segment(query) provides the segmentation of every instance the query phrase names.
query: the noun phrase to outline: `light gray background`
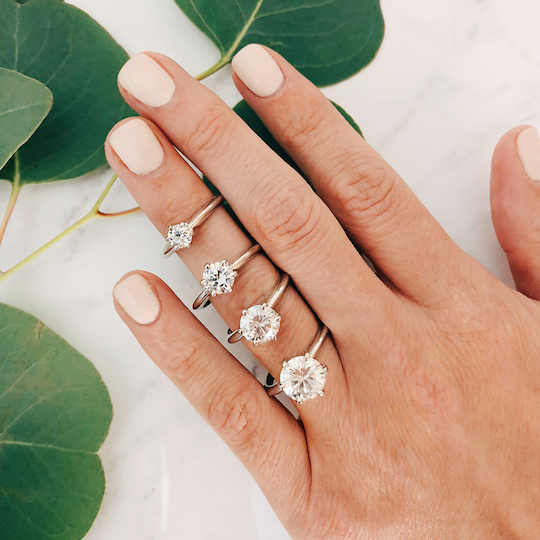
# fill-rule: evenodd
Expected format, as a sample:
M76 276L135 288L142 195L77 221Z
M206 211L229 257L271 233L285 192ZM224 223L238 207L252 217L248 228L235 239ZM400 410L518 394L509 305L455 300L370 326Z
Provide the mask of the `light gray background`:
M91 540L156 539L282 540L288 538L254 482L236 459L143 352L113 311L111 288L123 274L135 268L157 273L189 304L200 288L178 259L162 260L159 255L163 240L142 214L124 218L91 222L0 286L0 300L33 313L75 346L97 366L111 392L115 414L110 434L101 452L107 476L107 490L101 511L87 538ZM360 125L368 141L394 166L457 243L508 284L512 283L504 256L496 241L489 212L489 177L491 153L499 137L509 128L523 123L540 124L540 33L536 24L540 17L540 4L534 0L382 0L387 29L382 49L372 65L347 81L323 92L344 107ZM218 60L217 48L183 16L172 0L79 0L71 2L97 19L131 55L146 49L168 54L196 76ZM110 176L110 170L79 180L24 188L7 233L1 256L1 267L6 269L87 213ZM205 82L232 106L240 99L226 68ZM106 202L105 210L112 211L130 207L130 197L118 186ZM217 336L225 336L225 325L210 308L202 319ZM0 181L0 213L5 209L9 192L8 183ZM250 356L240 347L233 350L249 364Z

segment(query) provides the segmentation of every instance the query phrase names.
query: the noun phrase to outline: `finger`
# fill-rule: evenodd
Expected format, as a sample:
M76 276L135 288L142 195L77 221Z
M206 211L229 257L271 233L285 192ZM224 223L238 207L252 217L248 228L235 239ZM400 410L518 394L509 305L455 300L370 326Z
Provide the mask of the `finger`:
M522 126L513 129L505 134L497 146L493 156L491 186L491 202L493 222L501 246L507 255L510 267L518 290L532 298L540 300L540 140L537 130L528 126Z
M279 402L268 397L257 380L217 342L162 281L149 273L131 273L119 282L114 289L115 307L124 321L153 361L181 391L200 414L232 450L255 478L271 502L279 503L281 497L294 500L292 490L303 490L309 483L309 464L304 433L300 426Z
M106 155L111 166L123 181L143 210L163 236L169 225L188 221L195 211L206 205L212 196L205 184L174 148L159 129L148 120L138 118L122 120L111 132L105 144ZM244 340L251 351L275 378L279 378L283 360L304 353L317 331L319 323L311 310L291 284L275 307L282 318L278 339L255 347ZM221 206L195 232L191 247L176 252L199 280L206 263L227 259L231 261L248 248L252 242ZM239 271L232 293L215 296L212 303L230 328L237 329L243 309L262 304L280 279L278 269L264 256L257 256ZM328 366L335 388L344 386L342 366L338 354L330 339L327 346L321 351L320 360ZM324 413L319 407L302 407L302 417L307 423L309 418L324 425ZM339 400L339 392L329 392L325 399L325 408L333 400ZM140 174L132 171L145 171Z
M244 225L278 267L289 273L301 293L313 309L332 330L351 322L346 310L353 293L358 303L367 309L361 314L370 325L385 299L394 298L387 288L374 276L350 242L342 228L327 207L313 192L300 175L279 158L214 94L190 76L169 58L152 53L151 58L146 54L131 59L121 71L119 77L120 89L127 102L139 112L157 124L171 141L201 170L207 175L229 202ZM174 91L156 101L156 88L148 92L149 86L154 84L156 69L173 79ZM350 283L360 284L351 294Z
M452 280L456 274L453 270L456 263L463 264L463 254L400 177L365 141L317 88L274 51L252 43L243 49L234 58L232 64L235 82L239 90L279 143L306 174L320 195L353 239L397 288L420 302L429 302L431 298L439 299L441 280ZM267 76L273 69L282 74L283 81L276 93L277 84L269 85ZM437 274L437 280L430 279Z

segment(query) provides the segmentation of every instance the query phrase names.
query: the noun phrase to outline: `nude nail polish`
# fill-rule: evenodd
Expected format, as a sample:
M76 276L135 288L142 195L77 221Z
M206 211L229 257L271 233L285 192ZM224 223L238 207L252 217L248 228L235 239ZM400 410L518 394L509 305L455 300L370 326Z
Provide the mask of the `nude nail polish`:
M160 303L152 288L146 279L141 274L132 274L117 284L113 291L114 297L118 303L131 318L139 324L144 325L150 324L156 320L160 312Z
M167 104L173 97L176 87L174 80L156 61L146 54L142 53L133 57L123 66L118 75L118 81L121 87L142 103L151 107L160 107Z
M540 181L540 137L538 132L534 127L530 127L519 134L517 141L518 152L525 171L531 180L536 181Z
M112 148L127 167L135 174L147 174L157 169L163 161L164 157L164 152L160 143L148 125L141 118L133 118L124 123L114 130L110 136L109 141Z
M282 71L270 54L261 46L257 44L249 44L239 51L232 60L232 67L234 72L249 89L255 94L260 97L269 97L278 91L283 84L284 78Z

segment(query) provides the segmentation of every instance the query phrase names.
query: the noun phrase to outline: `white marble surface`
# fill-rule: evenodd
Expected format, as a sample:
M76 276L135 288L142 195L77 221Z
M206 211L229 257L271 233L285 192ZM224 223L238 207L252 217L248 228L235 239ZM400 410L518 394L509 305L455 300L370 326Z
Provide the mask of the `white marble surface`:
M178 261L164 261L157 255L162 240L142 214L124 218L91 222L0 286L0 300L36 315L93 361L111 391L115 414L110 434L101 452L107 476L107 489L103 507L87 539L281 540L288 538L252 479L236 459L142 351L115 314L111 299L111 287L126 272L136 268L154 272L167 282L188 303L199 289L196 281ZM496 142L507 129L522 123L540 124L540 31L540 4L535 0L382 0L387 27L382 49L372 65L350 80L323 91L342 106L359 122L368 141L396 168L457 243L507 283L511 283L508 268L493 231L488 202L490 158ZM91 14L132 54L149 49L170 55L195 75L216 62L218 51L182 14L172 0L78 0L71 2ZM0 254L0 267L8 268L87 212L111 173L105 172L80 180L24 188ZM206 82L232 106L239 98L226 68ZM128 208L130 198L118 187L106 203L106 210ZM211 309L203 320L217 336L224 336L225 326ZM8 200L8 184L0 181L0 213ZM238 353L246 363L252 362L246 351Z

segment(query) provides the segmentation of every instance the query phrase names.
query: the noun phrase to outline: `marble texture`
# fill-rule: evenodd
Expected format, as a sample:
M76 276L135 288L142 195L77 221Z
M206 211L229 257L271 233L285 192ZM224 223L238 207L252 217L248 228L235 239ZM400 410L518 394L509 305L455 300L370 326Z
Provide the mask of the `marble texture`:
M163 240L142 214L111 220L94 220L29 265L0 286L0 300L33 313L70 342L96 365L110 390L115 412L110 434L100 453L107 474L107 490L101 512L86 539L284 540L288 538L256 485L235 457L146 356L114 312L111 290L121 275L135 268L151 271L163 278L188 303L200 290L197 282L177 259L162 260L159 255ZM387 27L383 47L372 65L351 79L323 91L342 106L357 120L369 142L394 166L455 241L502 280L511 285L509 270L494 233L488 208L490 156L499 137L513 126L525 123L540 126L540 31L540 4L534 0L382 0ZM168 54L194 75L204 71L218 59L217 48L189 22L171 0L78 0L71 2L97 19L131 55L148 49ZM0 266L7 269L87 212L110 176L109 170L78 180L24 188L0 253ZM232 106L240 99L226 68L204 82ZM127 208L133 203L120 185L115 187L104 208L111 211ZM211 309L200 317L215 335L225 337L225 325ZM0 181L0 213L5 209L10 186ZM254 365L251 356L241 347L233 351L248 366Z

